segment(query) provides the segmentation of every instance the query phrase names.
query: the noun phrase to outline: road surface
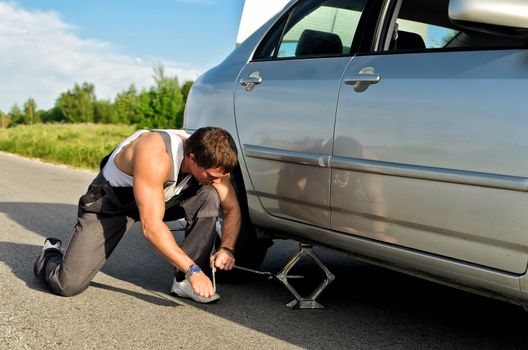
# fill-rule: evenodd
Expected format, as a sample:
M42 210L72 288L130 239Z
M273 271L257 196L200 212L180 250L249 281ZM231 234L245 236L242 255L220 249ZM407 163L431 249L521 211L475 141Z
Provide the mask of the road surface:
M0 153L0 349L294 349L298 348L325 349L526 349L528 345L528 314L519 307L453 289L359 262L345 255L322 249L316 250L338 278L319 299L327 308L323 310L290 310L284 305L292 299L288 291L277 282L258 277L236 283L218 285L222 299L215 305L201 305L169 295L172 270L141 235L137 223L125 237L103 269L84 293L72 298L57 297L47 292L33 276L32 266L46 236L55 236L67 242L76 219L76 203L93 177L93 173L61 167ZM263 266L263 270L278 271L296 249L296 243L279 240L271 249ZM303 261L296 272L307 276L305 286L317 283L320 275L308 259ZM176 239L181 240L181 233L175 232Z

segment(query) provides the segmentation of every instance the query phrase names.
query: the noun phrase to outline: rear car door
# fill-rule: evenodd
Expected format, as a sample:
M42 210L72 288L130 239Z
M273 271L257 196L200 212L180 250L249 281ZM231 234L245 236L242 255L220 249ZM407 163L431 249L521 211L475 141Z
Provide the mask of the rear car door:
M343 73L350 60L350 54L366 0L302 0L282 17L263 40L252 59L242 70L235 92L235 108L236 120L242 151L252 184L263 206L268 213L279 217L328 228L330 224L330 171L328 163L332 148L338 91Z
M517 107L525 104L528 87L528 50L521 48L526 42L453 30L447 19L447 1L417 1L404 0L395 9L396 26L389 15L380 26L386 31L379 34L378 52L366 52L354 58L345 73L340 93L336 119L335 145L331 162L332 172L331 197L332 216L331 227L335 230L438 256L517 274L523 274L527 268L528 178L528 125L525 112Z

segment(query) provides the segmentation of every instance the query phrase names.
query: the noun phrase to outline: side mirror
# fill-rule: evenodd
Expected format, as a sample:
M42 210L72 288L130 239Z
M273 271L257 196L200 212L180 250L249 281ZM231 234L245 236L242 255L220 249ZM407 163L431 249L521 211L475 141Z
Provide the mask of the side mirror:
M449 19L459 26L470 30L511 37L524 38L528 38L528 1L524 0L449 0Z

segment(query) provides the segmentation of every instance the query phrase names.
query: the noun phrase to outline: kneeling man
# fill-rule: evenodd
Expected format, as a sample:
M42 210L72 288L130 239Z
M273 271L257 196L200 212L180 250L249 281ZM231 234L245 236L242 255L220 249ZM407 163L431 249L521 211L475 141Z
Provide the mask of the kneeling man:
M87 193L80 198L78 208L78 220L69 244L63 255L61 241L51 238L46 239L43 249L34 266L35 274L53 293L64 296L71 296L84 292L95 275L102 267L125 233L135 221L140 221L144 236L176 269L172 292L179 296L191 298L198 302L206 303L218 300L220 296L215 293L210 279L204 272L212 261L216 268L230 270L235 265L234 249L240 227L240 210L235 193L228 176L237 164L237 150L234 140L228 132L220 128L207 127L199 129L190 136L179 130L140 130L119 144L114 151L101 161L101 171L89 186ZM165 222L185 217L187 225L183 243L179 247ZM220 207L223 212L222 237L220 248L211 256L216 236L216 223Z

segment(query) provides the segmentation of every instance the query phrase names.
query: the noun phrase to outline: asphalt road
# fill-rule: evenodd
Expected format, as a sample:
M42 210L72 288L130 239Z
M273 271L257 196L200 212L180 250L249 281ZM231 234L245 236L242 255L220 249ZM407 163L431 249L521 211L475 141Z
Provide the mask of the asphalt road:
M127 234L103 269L84 293L72 298L57 297L44 290L33 276L32 268L45 236L55 236L67 242L76 219L76 202L93 177L93 173L59 167L0 153L0 349L295 349L526 349L528 345L528 314L516 306L460 291L359 262L347 256L322 249L315 249L338 278L320 297L320 302L326 306L325 310L290 310L284 305L292 299L288 291L277 282L258 277L218 286L222 299L215 305L201 305L169 295L171 283L171 269L140 234L137 225ZM271 248L263 266L263 270L278 271L298 247L293 242L279 241ZM301 287L308 289L321 276L307 258L295 272L307 276ZM178 240L182 238L180 233L175 233Z

